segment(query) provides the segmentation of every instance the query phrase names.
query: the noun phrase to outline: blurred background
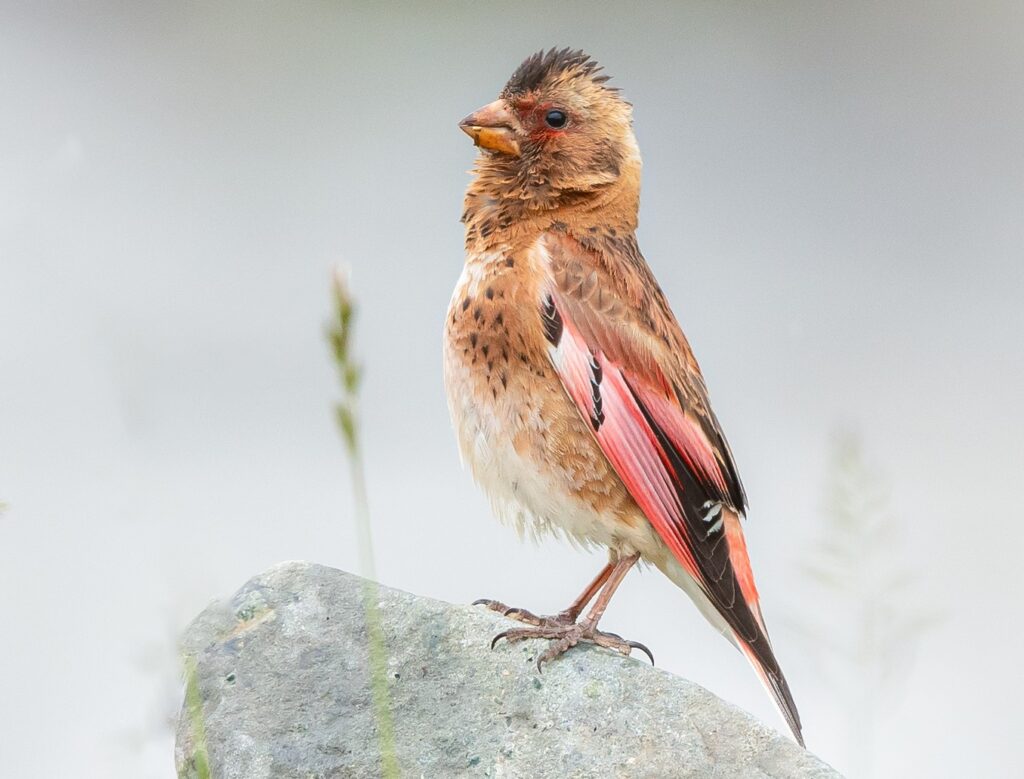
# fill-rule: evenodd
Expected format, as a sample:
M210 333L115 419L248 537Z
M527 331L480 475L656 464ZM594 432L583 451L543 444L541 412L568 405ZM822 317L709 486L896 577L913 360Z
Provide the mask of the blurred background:
M475 151L455 123L494 96L523 57L542 47L567 44L593 53L632 102L645 166L640 243L694 345L751 497L748 539L768 621L815 751L851 776L1011 776L1021 721L1021 585L1024 358L1024 6L1018 3L712 2L679 5L486 3L0 3L0 501L0 559L4 636L0 646L0 773L6 776L172 777L171 724L182 698L176 638L194 614L277 561L303 558L354 571L358 562L346 460L331 414L338 383L324 338L333 263L348 262L359 307L357 350L366 367L362 417L378 576L384 584L459 603L486 596L549 613L563 607L604 562L553 540L535 547L499 524L459 463L441 385L440 336L445 309L462 263L461 199ZM692 679L777 727L783 727L751 670L668 581L652 572L630 575L606 616L606 627L651 645L662 667Z

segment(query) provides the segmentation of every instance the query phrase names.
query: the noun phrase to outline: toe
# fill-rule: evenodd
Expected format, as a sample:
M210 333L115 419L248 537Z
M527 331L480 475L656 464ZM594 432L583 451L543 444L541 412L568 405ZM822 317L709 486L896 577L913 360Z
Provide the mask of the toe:
M578 643L579 638L575 633L571 633L552 643L544 653L540 655L537 661L537 666L538 672L542 673L544 664L553 660L561 655Z
M506 611L510 608L499 601L484 598L476 600L471 604L475 606L481 605L486 607L491 610L501 613Z
M537 626L544 624L545 620L524 609L512 607L504 611L504 616L518 621Z

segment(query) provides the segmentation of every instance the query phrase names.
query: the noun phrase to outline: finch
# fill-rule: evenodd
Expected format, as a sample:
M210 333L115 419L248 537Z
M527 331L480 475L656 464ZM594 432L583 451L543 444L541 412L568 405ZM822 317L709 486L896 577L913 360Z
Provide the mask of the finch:
M748 502L730 449L713 411L698 363L663 293L642 256L636 236L642 162L632 127L632 110L594 60L581 51L552 50L531 55L515 71L496 99L459 123L480 150L464 200L465 262L446 316L443 351L446 392L462 458L489 497L496 514L529 535L557 534L585 546L606 546L610 561L574 602L556 616L540 616L493 601L480 601L526 624L494 637L507 640L548 639L538 667L583 641L628 654L644 646L596 628L617 587L638 560L653 565L690 596L707 619L746 656L802 746L800 717L765 627L741 525Z

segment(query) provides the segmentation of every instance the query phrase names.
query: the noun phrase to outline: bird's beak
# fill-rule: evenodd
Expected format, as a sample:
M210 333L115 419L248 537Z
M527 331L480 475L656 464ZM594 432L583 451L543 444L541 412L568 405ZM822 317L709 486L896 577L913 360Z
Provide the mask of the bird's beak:
M514 127L514 120L504 101L499 99L485 106L468 116L459 123L459 127L472 138L475 144L482 148L513 156L520 156L520 151Z

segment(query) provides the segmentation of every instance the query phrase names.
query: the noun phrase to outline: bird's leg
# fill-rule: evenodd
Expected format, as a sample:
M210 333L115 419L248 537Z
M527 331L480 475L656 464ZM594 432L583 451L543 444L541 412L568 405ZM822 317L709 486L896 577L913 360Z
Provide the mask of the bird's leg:
M603 584L597 584L601 589L593 606L582 621L553 621L526 628L512 629L499 634L492 640L492 648L503 638L510 642L536 638L548 639L553 642L537 661L538 671L547 662L555 658L579 643L591 643L629 655L633 649L641 649L654 662L652 653L645 645L627 640L616 634L597 630L597 625L604 613L614 593L626 575L639 558L639 554L634 554L609 564L610 569ZM586 590L581 597L588 596ZM582 610L581 605L575 614Z
M564 610L555 618L562 622L571 623L575 622L579 615L606 583L614 570L615 564L610 561L595 577L583 592Z
M486 599L476 600L473 605L485 605L490 609L498 612L507 617L535 626L563 624L571 624L575 622L579 615L605 583L612 573L615 563L609 562L597 575L582 593L567 608L555 615L549 616L538 616L524 609L508 606L498 601Z

